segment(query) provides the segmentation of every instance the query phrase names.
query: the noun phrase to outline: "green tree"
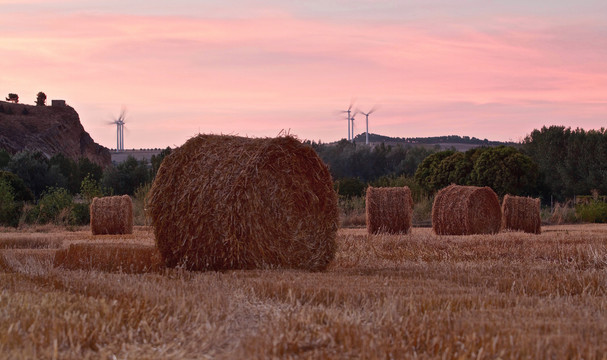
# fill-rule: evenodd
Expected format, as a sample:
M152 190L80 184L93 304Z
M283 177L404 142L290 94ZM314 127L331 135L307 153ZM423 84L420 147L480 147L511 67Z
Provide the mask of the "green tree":
M99 165L93 162L89 159L85 157L78 160L78 173L80 177L78 182L81 183L84 178L90 175L92 179L93 179L99 182L101 181L103 174L103 168Z
M552 196L558 200L562 200L573 197L574 195L587 194L593 189L597 189L602 193L607 193L607 132L603 129L586 131L582 129L573 129L560 126L551 126L535 130L525 138L523 145L524 152L538 164L541 188L539 190L547 197Z
M433 193L444 187L442 176L437 176L441 162L455 153L456 151L448 150L435 153L425 158L419 166L414 177L417 183L428 193Z
M94 177L90 174L88 174L81 183L80 189L80 193L85 201L89 204L92 202L93 198L98 197L103 197L103 192L101 186L98 181L94 179Z
M34 200L34 195L21 178L14 174L10 172L6 171L0 171L0 180L5 181L8 183L12 190L12 193L14 196L15 201L22 202L29 202Z
M0 170L5 168L8 164L10 162L11 156L6 150L2 149L0 149Z
M537 188L538 170L537 164L529 157L512 147L501 146L485 150L478 158L474 165L472 173L472 179L473 185L480 186L490 186L500 197L506 194L519 195L532 195Z
M52 176L49 176L48 171L49 164L47 159L41 152L35 152L23 151L14 155L7 166L7 169L21 178L29 189L33 192L35 197L38 198L47 187L52 185L53 181Z
M362 196L364 193L366 188L366 184L357 178L347 178L338 180L335 184L336 188L339 195L346 197Z
M134 157L130 156L125 161L114 167L112 166L106 168L103 174L102 181L102 186L113 191L114 194L119 195L127 194L128 195L133 195L135 190L142 185L151 182L151 172L146 160L137 161Z
M66 224L70 222L71 210L73 199L67 189L50 187L42 193L42 195L38 203L30 214L34 223L45 223Z
M462 164L465 160L465 153L457 152L442 160L436 170L437 170L434 181L438 188L442 188L450 185L451 184L465 185L467 180L468 174L466 167Z
M36 105L37 106L45 106L47 97L45 93L44 92L40 92L37 94L37 98L35 103Z
M172 148L168 147L167 148L162 150L158 155L152 155L151 159L152 169L152 176L155 177L161 165L164 158L172 152Z
M78 163L62 154L63 153L58 153L49 159L49 170L50 176L59 180L55 180L54 186L67 188L71 194L75 194L79 192L81 182Z
M10 226L14 227L18 226L20 216L21 206L15 200L13 190L9 182L5 178L0 178L0 225L6 226Z

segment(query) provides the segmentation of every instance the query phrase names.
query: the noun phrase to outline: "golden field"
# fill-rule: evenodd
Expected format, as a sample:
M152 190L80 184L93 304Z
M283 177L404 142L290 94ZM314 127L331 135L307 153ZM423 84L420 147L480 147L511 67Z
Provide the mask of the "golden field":
M174 269L135 274L53 268L53 255L58 250L77 242L154 244L151 229L137 226L133 235L113 236L92 236L88 227L69 232L50 227L18 232L0 231L0 359L265 359L269 358L376 359L420 358L505 359L571 358L607 359L607 226L601 225L544 226L542 235L506 233L490 236L435 236L429 228L414 228L409 235L368 236L364 229L339 229L337 256L326 272L309 272L285 270L197 272Z

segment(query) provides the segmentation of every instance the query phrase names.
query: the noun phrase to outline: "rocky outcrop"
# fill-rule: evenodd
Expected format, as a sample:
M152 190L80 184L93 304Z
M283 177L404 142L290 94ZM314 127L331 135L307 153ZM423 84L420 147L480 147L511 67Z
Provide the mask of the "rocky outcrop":
M0 101L0 148L6 150L12 154L23 150L40 151L48 157L61 153L74 160L85 157L103 167L111 164L110 150L96 143L84 129L80 121L78 113L71 106L36 106L21 104L17 104Z

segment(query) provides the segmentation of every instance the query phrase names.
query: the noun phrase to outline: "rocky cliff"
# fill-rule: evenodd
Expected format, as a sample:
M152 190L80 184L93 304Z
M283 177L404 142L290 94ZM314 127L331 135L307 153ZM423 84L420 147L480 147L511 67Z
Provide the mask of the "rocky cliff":
M108 149L96 143L84 129L80 121L78 113L71 106L36 106L21 104L17 104L0 101L0 148L6 150L12 154L23 150L40 151L48 157L61 153L70 158L77 160L84 157L104 167L111 163L111 156Z

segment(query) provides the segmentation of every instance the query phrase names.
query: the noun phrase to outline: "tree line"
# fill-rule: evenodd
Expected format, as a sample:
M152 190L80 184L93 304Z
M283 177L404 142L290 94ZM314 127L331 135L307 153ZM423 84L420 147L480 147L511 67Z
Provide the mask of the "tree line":
M595 130L573 129L562 126L550 126L532 131L521 143L489 147L484 145L464 152L452 150L441 151L438 147L431 148L409 145L387 146L383 144L373 147L352 143L344 139L335 144L309 143L328 166L336 183L336 189L344 196L363 195L367 185L405 184L417 187L427 196L431 196L443 187L454 184L492 187L501 196L507 194L540 197L544 204L570 199L577 195L587 195L593 193L607 194L607 131L603 129ZM393 180L400 177L400 181Z
M490 186L501 196L506 194L541 197L545 205L552 199L562 201L577 195L596 193L607 194L607 133L604 129L588 131L555 126L534 130L517 146L478 147L462 153L452 150L441 151L438 147L381 144L373 147L352 143L344 139L332 145L306 141L329 167L339 194L347 197L363 195L367 186L410 186L417 196L431 196L443 187L453 183L463 185ZM72 202L86 204L93 196L126 194L135 195L139 189L151 183L164 157L172 151L167 148L149 162L129 157L125 162L102 168L86 158L75 161L59 154L49 158L38 152L23 151L12 155L0 149L0 224L8 224L23 208L25 204L33 204L32 217L38 219L47 218L34 210L54 208L46 203ZM80 210L82 219L86 219L88 209L83 204Z
M88 222L88 206L94 196L123 195L135 195L138 189L150 185L164 157L172 151L166 147L158 156L153 156L150 163L146 160L138 160L132 157L121 163L103 168L86 158L82 158L76 161L61 154L57 154L49 158L40 152L23 151L12 155L4 150L0 150L0 225L16 226L24 214L24 208L28 213L22 221L29 223L42 223L54 220L64 211L65 222L71 222L76 224Z

